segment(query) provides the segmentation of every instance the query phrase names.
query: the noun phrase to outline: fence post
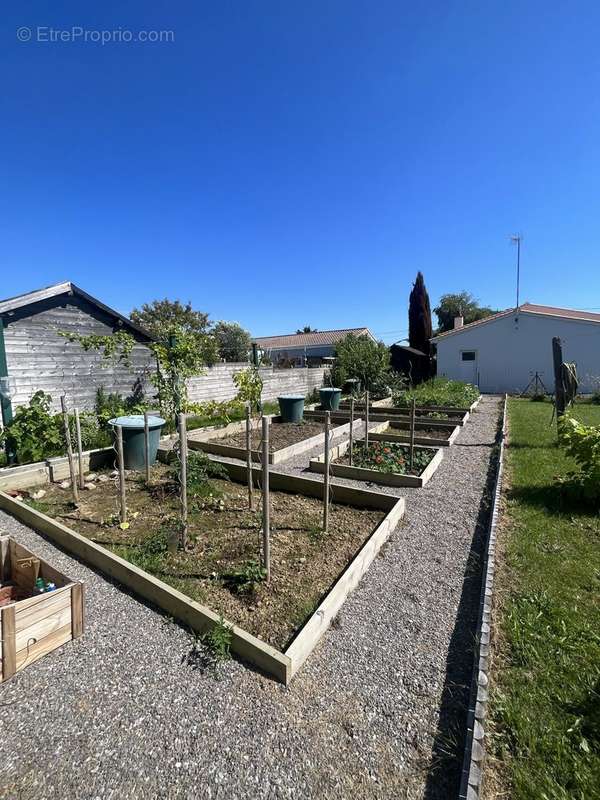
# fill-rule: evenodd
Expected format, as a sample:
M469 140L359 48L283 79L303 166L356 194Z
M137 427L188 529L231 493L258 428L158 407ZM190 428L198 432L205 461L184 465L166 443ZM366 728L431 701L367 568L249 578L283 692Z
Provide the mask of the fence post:
M76 434L76 442L78 457L79 481L79 488L84 489L85 484L84 475L84 470L82 448L82 442L79 409L74 407L74 411Z
M120 513L121 523L123 524L127 522L127 511L126 500L125 477L122 427L118 423L115 427L116 429L117 452L118 460L119 480L120 490Z
M557 424L565 412L565 394L561 368L563 360L561 341L559 337L553 337L552 342L553 361L555 385L555 397Z
M250 510L253 510L253 488L252 465L251 438L251 403L249 400L246 405L246 460L247 474L248 496L248 506Z
M350 420L349 443L349 465L352 466L353 464L353 436L354 414L354 397L351 397L350 402Z
M271 578L270 547L270 503L269 472L269 430L270 418L267 416L262 416L262 466L263 520L263 561L266 572L266 579L268 583Z
M61 404L65 437L71 484L73 500L76 505L79 503L79 495L75 471L73 453L70 431L68 414L65 395L61 395Z
M416 400L413 398L411 401L410 431L410 439L409 462L409 469L412 473L413 468L414 458L414 450L415 428L416 404Z
M150 473L149 450L149 426L148 411L144 411L144 445L145 467L145 473L146 485L149 485L150 481Z
M365 453L367 453L369 446L369 393L368 389L365 393Z
M330 430L330 413L328 410L325 414L325 441L324 460L325 462L323 498L324 507L323 512L323 529L324 533L328 533L329 517L329 504L330 482L330 477L329 473L330 467L330 446L329 442Z
M186 417L184 413L179 413L178 422L180 441L180 472L181 494L181 516L182 520L181 547L183 549L187 548L188 528L187 480L187 438Z

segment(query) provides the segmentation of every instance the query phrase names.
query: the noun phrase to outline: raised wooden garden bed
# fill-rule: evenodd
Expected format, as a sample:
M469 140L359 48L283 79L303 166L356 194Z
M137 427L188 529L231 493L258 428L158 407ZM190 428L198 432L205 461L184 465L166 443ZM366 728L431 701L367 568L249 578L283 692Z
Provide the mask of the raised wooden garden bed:
M151 488L147 489L137 476L131 476L126 485L131 525L124 531L108 512L114 511L114 487L111 482L99 483L95 491L87 494L78 511L69 508L68 496L57 487L50 488L42 503L30 504L0 492L0 506L68 550L202 634L223 621L231 629L232 651L287 684L309 655L402 516L404 500L376 492L336 486L335 501L330 508L329 534L321 533L323 483L319 480L271 471L271 584L260 582L247 593L244 565L257 558L260 539L260 493L255 491L255 512L248 511L246 487L234 482L211 480L212 492L195 497L190 503L190 551L169 549L167 528L177 503L177 496L165 479L166 466L153 467ZM234 481L246 482L245 465L225 462L221 464ZM261 469L253 469L254 486L260 485Z
M453 428L439 428L433 427L415 428L414 444L432 447L448 447L454 444L461 431L461 427L457 426ZM408 444L410 440L410 425L394 420L389 420L370 427L369 438L374 441L389 441Z
M276 464L315 447L324 439L324 421L325 417L323 412L313 412L310 418L300 423L284 423L279 415L271 418L269 463ZM208 454L245 460L246 456L245 433L247 424L243 421L231 424L221 429L210 431L193 431L188 434L188 445L190 449L202 450ZM262 460L261 443L261 419L252 419L252 460L258 462ZM331 430L335 436L342 435L349 432L350 423L345 419ZM359 428L362 420L356 419L354 423L355 428Z
M417 407L415 410L417 420L455 426L465 424L469 417L469 412L465 410L461 410L457 409L444 411L431 409L427 407ZM410 410L404 407L386 406L388 407L378 406L374 403L369 405L369 418L372 419L378 415L390 419L394 418L410 421ZM355 415L365 416L365 408L364 404L355 404ZM347 414L350 408L347 403L340 406L340 410Z
M417 417L415 421L415 429L438 429L442 431L453 431L456 426L463 424L455 419L433 419L422 417ZM396 425L410 427L410 417L395 413L388 413L391 409L377 409L369 412L369 423L374 423L390 421ZM341 423L349 420L349 411L345 409L330 413L332 422ZM310 412L304 412L307 419L319 418L323 413L318 411ZM355 410L355 416L360 414L361 420L364 415L364 411Z
M83 584L68 578L9 536L0 536L0 617L2 634L0 644L0 681L5 681L22 669L69 641L82 635L84 622ZM38 594L34 594L37 579L42 580L46 588L51 582L57 588Z
M50 458L44 461L0 469L0 490L8 490L43 486L51 482L70 478L68 460L66 456ZM85 472L94 471L106 466L115 459L115 452L113 448L103 448L83 452L82 457Z
M352 466L348 463L349 447L349 441L345 441L336 447L330 448L330 474L335 476L376 483L390 486L419 488L425 486L443 459L443 450L424 447L415 448L415 455L418 462L424 460L428 462L425 466L415 470L413 474L408 474L408 465L406 473L373 469L363 466ZM324 454L310 461L310 469L316 472L325 473L325 458ZM381 445L385 445L385 440L376 439L374 444L370 445L370 452L376 458L376 451ZM364 441L354 443L354 454L361 454L361 448L364 448ZM397 449L399 444L389 441L390 450ZM403 456L408 460L408 448L402 447Z

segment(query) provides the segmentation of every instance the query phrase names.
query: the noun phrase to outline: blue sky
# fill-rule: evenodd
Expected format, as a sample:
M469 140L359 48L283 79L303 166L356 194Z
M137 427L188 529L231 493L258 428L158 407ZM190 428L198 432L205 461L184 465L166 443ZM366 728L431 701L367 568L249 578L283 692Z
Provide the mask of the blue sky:
M514 304L515 253L507 238L512 231L524 232L521 300L584 308L600 307L599 233L600 205L600 6L594 2L429 2L328 0L293 2L106 2L87 5L57 1L16 4L3 10L0 224L1 298L67 279L123 312L159 296L189 300L216 319L236 319L256 335L284 333L306 324L322 328L367 325L387 342L406 336L408 295L417 269L423 270L433 305L442 293L469 289L485 304L503 308ZM88 30L173 30L172 43L48 41L48 27L69 32L74 25ZM16 31L24 25L32 30L31 41L18 42Z

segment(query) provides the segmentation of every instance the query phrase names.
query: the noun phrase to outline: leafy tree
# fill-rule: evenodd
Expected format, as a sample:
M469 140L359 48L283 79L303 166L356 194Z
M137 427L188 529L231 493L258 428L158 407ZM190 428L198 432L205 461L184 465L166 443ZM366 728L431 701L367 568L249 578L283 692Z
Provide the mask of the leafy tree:
M130 316L132 321L147 330L159 343L167 344L170 336L176 333L180 335L185 334L186 342L190 341L188 337L193 337L201 354L203 362L208 365L214 364L218 358L218 346L215 338L211 335L209 315L193 309L190 302L183 304L178 300L172 301L166 298L162 300L156 300L142 305L141 309L134 308Z
M313 328L309 325L305 325L302 329L297 329L296 333L299 334L317 332L317 328Z
M458 316L463 316L465 324L480 320L490 316L498 312L489 307L480 306L478 302L474 296L465 290L456 294L446 294L441 297L439 304L434 311L438 318L438 326L437 333L441 333L453 329L454 325L454 318Z
M219 321L215 325L212 332L216 340L220 357L228 362L237 362L246 361L251 347L251 338L249 333L236 322Z
M408 312L409 320L409 345L414 348L428 355L430 352L430 340L432 336L432 330L431 311L429 298L422 273L419 270L409 298L409 308Z
M388 376L390 365L390 353L388 347L381 341L377 342L366 336L357 336L353 334L349 334L337 343L335 351L335 358L332 370L332 379L337 386L342 386L345 381L352 378L358 378L363 389L371 390Z

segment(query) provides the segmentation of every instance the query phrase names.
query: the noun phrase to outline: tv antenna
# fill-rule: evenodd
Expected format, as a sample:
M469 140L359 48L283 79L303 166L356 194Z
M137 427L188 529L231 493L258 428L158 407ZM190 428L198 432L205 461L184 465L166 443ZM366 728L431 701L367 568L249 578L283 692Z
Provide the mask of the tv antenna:
M509 238L511 243L517 245L517 270L516 293L516 308L519 309L519 301L520 279L520 255L521 245L523 238L522 234L520 233L518 234L512 234Z

